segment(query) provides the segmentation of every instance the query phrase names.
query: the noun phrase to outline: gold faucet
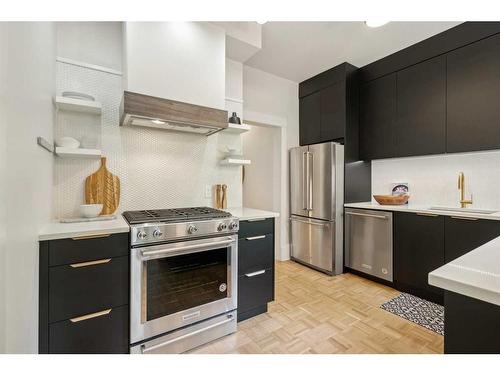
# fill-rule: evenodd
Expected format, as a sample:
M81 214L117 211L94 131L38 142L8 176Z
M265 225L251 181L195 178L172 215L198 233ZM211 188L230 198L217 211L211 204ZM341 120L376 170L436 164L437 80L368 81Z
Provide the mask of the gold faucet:
M460 191L460 200L461 208L466 208L467 205L473 203L472 198L472 193L470 200L465 200L465 177L463 172L459 172L458 183L458 188Z

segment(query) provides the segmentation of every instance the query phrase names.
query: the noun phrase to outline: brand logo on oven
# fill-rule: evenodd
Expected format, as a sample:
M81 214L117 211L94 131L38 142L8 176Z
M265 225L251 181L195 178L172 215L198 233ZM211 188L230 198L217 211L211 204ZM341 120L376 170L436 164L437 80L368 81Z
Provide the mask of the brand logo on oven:
M225 292L227 288L227 287L226 283L223 283L219 285L219 291L221 292Z

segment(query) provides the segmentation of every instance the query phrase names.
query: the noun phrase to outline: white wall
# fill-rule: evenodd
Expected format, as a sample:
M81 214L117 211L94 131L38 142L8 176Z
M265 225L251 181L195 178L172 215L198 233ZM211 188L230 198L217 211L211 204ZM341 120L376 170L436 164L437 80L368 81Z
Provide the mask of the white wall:
M87 92L103 104L102 116L84 116L67 112L59 112L55 128L56 136L72 136L91 147L100 147L108 160L108 168L121 179L121 201L118 211L170 207L213 205L213 196L205 197L205 186L223 183L228 184L228 206L242 206L241 168L220 166L219 162L225 155L226 147L241 149L241 136L220 132L208 137L184 133L177 133L138 127L119 127L119 105L123 95L122 78L118 75L57 62L57 92L72 90ZM84 179L98 168L99 161L56 158L54 184L54 218L78 216L78 207L83 201ZM242 67L240 63L225 64L223 60L219 67L224 73L222 81L223 88L222 101L224 103L225 89L234 96L242 97ZM191 45L186 45L192 58L201 61L206 57L203 53L196 58L197 50ZM99 28L104 34L99 36L97 31L88 32L89 37L109 39L108 31ZM227 101L227 108L241 112L242 103ZM186 97L186 101L194 102L196 98ZM83 46L92 45L84 41ZM144 58L143 64L150 63ZM141 68L147 70L148 64Z
M249 165L245 166L245 177L243 183L243 206L276 212L282 212L281 201L283 193L281 189L281 128L276 126L258 126L252 125L250 130L242 135L242 140L244 152L244 156L253 162ZM281 249L281 229L276 231L275 236L276 249Z
M122 22L57 22L57 56L91 64L102 66L120 71L122 70Z
M220 28L205 22L126 22L124 30L125 45L126 89L131 91L209 107L224 109L225 85L225 32Z
M467 153L379 160L372 161L372 194L390 194L391 182L409 182L410 204L423 205L434 205L459 206L459 192L457 186L458 173L462 171L465 175L467 199L472 192L474 203L472 207L500 210L500 195L497 190L500 185L500 151Z
M5 176L7 172L6 133L6 87L5 83L7 78L7 55L6 53L8 46L7 40L8 24L0 22L0 51L3 51L0 54L0 88L0 176ZM5 252L6 250L6 199L0 199L0 353L5 353L6 335L5 327L6 319L6 303L5 299L6 285L6 277L5 279L6 268L5 264L6 256ZM6 181L3 177L0 181L0 197L6 197Z
M284 260L289 258L289 252L288 220L289 214L288 150L299 145L299 115L298 84L293 82L244 65L243 76L244 119L253 122L278 126L282 128L281 147L281 186L285 186L281 198L281 216L278 220L282 242L278 254L279 259Z
M6 316L5 351L11 353L35 353L38 348L38 233L41 223L45 223L50 219L51 201L53 155L36 145L36 137L40 135L52 140L54 117L52 99L54 94L56 45L55 24L46 22L44 23L12 23L8 25L7 78L2 81L8 93L6 100L6 118L7 122L6 151L8 169L4 175L9 184L4 196L8 218L6 228Z

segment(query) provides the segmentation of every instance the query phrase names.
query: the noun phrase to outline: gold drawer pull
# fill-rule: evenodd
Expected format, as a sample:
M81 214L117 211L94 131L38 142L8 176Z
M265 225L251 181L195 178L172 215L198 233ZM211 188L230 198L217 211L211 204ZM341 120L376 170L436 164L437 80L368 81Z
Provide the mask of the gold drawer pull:
M419 216L437 217L439 216L438 214L424 213L415 213Z
M86 320L91 319L105 315L108 315L112 310L113 309L109 309L90 314L72 318L69 320L73 323L75 323Z
M110 237L110 234L104 234L100 235L92 235L77 237L73 237L72 240L82 240L98 238L103 238Z
M83 263L70 264L70 267L75 268L85 267L90 266L108 263L111 261L111 258L107 258L107 259L98 260L94 261L82 262Z
M260 236L248 237L247 236L246 240L249 241L261 239L265 239L266 237L266 235L258 235Z

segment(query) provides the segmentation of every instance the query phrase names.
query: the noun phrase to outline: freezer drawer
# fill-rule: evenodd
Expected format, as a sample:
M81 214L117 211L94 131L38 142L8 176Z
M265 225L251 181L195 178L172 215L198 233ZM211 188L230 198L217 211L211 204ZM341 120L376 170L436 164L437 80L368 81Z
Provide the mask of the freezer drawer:
M350 268L388 281L393 281L393 257L392 222L392 213L383 211L352 209L347 208L345 211L345 238L346 244L345 265Z
M290 219L291 223L291 254L293 259L307 264L320 269L329 273L333 273L333 258L335 242L335 227L334 222L318 220L302 217L292 216Z

